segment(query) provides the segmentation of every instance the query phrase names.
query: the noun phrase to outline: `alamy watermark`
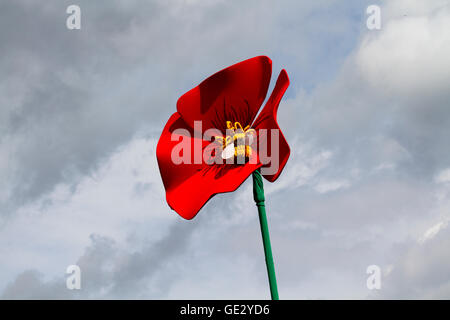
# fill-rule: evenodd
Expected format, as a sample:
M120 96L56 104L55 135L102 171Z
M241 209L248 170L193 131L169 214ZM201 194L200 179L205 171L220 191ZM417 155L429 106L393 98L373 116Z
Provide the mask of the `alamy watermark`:
M81 270L79 266L75 265L69 265L66 270L66 274L70 274L69 275L66 280L66 285L67 289L72 290L80 290L81 288Z
M71 5L67 7L66 12L69 15L66 20L66 25L67 29L72 30L77 30L81 29L81 8L77 5Z
M381 28L381 8L377 5L369 5L366 10L366 14L369 15L366 21L366 25L369 30L380 30Z
M369 265L366 270L366 273L370 275L367 279L366 281L366 285L369 290L372 290L377 289L377 290L381 289L381 268L377 265Z
M177 165L182 164L200 164L205 163L210 165L217 164L243 164L247 163L254 164L261 163L266 166L261 168L261 173L267 175L275 174L279 168L279 164L280 152L279 148L280 142L280 129L259 129L257 132L248 126L244 128L237 121L235 124L229 125L224 134L221 130L213 128L202 131L202 121L194 121L193 135L188 129L179 128L173 131L171 135L171 141L179 142L172 148L171 155L172 162ZM204 141L211 141L208 145L204 146Z

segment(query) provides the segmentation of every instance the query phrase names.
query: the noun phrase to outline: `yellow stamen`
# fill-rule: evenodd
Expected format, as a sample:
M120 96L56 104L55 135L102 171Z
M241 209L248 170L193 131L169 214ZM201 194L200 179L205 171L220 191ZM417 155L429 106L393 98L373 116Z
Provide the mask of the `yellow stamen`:
M247 125L244 129L239 122L235 122L233 126L231 121L226 121L227 129L232 131L232 136L228 135L225 137L219 136L215 136L215 140L222 144L224 150L229 144L239 141L235 147L234 157L243 157L250 158L252 154L252 150L251 146L245 144L244 139L250 135L256 135L256 131L250 128L250 125Z

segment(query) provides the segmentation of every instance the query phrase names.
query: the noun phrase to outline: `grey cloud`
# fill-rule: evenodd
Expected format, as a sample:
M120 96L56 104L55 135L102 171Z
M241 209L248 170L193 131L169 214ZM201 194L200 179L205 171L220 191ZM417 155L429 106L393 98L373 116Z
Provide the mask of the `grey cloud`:
M65 287L65 283L64 279L47 282L43 279L43 275L34 270L27 270L18 275L14 281L14 282L7 286L1 296L2 299L50 299L54 298L61 299L65 299L69 298L69 290Z
M393 270L386 276L382 278L382 290L377 294L373 296L377 298L397 299L401 298L406 299L447 299L450 295L450 261L447 253L450 240L449 228L445 228L439 232L436 236L423 243L414 242L405 244L397 249L397 257L393 266Z
M145 247L141 250L131 251L120 249L113 239L97 235L91 235L91 244L86 248L84 253L76 262L81 271L81 290L70 290L66 288L66 281L64 277L56 278L49 281L45 281L42 274L34 270L27 270L18 275L4 290L1 296L2 299L62 299L87 298L111 298L138 297L160 299L166 297L171 285L181 274L175 273L165 277L164 281L158 280L158 273L163 272L174 258L179 259L188 246L190 237L196 228L192 224L184 223L179 223L172 226L162 239ZM177 270L188 270L188 266L177 266ZM149 283L152 287L148 288Z

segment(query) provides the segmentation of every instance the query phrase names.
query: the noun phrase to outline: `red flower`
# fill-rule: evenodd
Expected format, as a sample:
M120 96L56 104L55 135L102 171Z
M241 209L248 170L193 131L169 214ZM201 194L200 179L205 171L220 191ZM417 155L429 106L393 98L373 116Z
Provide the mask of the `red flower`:
M248 177L254 171L261 167L262 175L269 181L273 182L278 178L288 159L290 152L288 144L280 130L276 119L278 106L289 84L288 75L284 69L280 72L273 92L255 121L254 120L266 96L271 77L272 65L271 60L265 56L259 56L240 62L214 74L180 97L177 103L177 111L170 118L164 128L157 146L157 157L160 171L166 192L168 205L185 219L192 219L209 199L218 193L231 192L237 189ZM239 127L255 132L259 140L264 134L267 143L259 148L252 161L247 160L242 164L233 163L211 164L203 159L202 155L194 154L196 149L204 151L211 145L211 140L202 136L209 129L216 129L223 134L223 140L232 141L232 137L226 138L226 129L231 126L235 129ZM274 172L264 173L264 169L271 166L270 162L261 161L261 154L271 149L273 143L279 155L279 164ZM183 159L195 160L182 163L174 163L172 156L180 142L176 137L180 137L195 151L190 154L183 149L182 154ZM265 134L263 129L277 129L279 133L277 141L272 141L273 137L269 134ZM201 121L201 128L196 128L195 121ZM256 149L247 150L246 157Z

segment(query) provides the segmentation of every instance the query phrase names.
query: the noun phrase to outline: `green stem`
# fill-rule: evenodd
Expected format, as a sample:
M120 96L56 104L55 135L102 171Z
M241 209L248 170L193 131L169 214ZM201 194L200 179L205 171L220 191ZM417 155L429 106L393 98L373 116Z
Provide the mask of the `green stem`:
M266 214L265 205L265 200L263 184L262 177L259 170L253 172L253 193L255 202L258 208L261 232L263 241L264 250L269 282L272 300L279 300L276 279L274 264L272 254L269 232Z

